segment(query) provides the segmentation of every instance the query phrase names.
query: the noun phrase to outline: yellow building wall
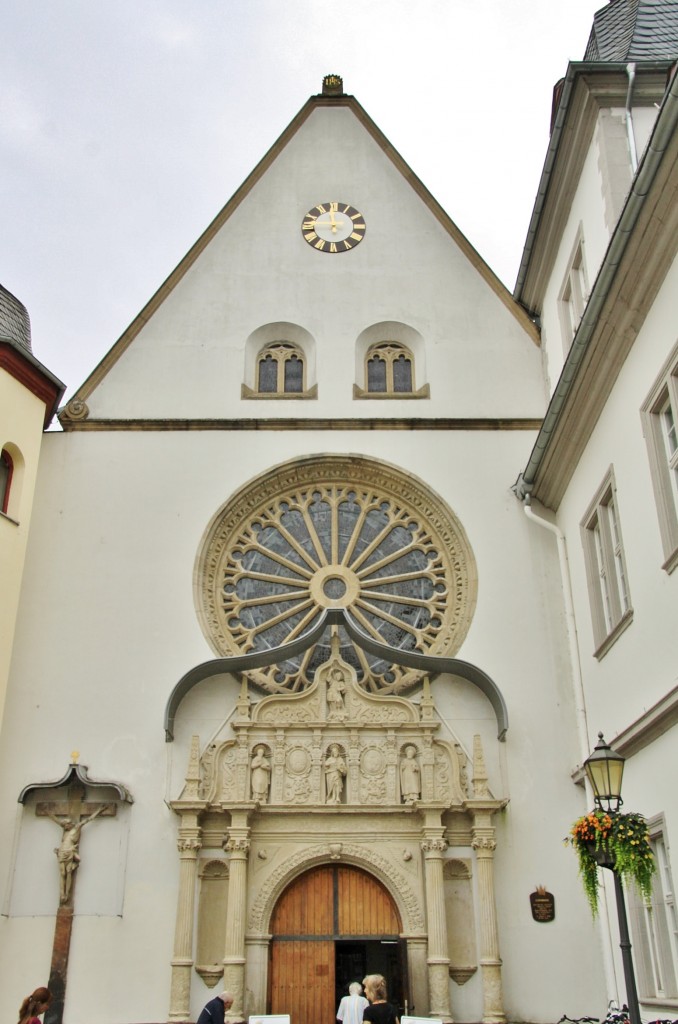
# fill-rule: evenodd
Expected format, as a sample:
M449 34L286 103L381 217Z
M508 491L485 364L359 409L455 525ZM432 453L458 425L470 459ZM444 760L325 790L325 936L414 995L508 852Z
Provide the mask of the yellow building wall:
M13 472L7 514L0 513L0 728L2 723L26 548L33 505L45 413L45 404L4 369L0 368L0 449L8 450L13 462Z

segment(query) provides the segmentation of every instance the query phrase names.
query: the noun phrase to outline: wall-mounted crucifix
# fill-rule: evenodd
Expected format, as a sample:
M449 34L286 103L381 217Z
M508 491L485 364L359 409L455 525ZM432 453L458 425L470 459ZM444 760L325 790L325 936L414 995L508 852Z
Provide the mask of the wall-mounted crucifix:
M50 791L66 789L66 799L36 802L35 815L49 818L62 829L59 845L55 849L59 870L59 893L50 974L48 986L53 996L51 1004L45 1015L45 1024L62 1024L71 936L73 923L75 879L77 869L81 861L80 840L83 828L97 818L116 816L118 802L132 803L132 797L125 787L113 781L93 780L88 777L86 766L78 764L78 754L74 751L66 774L56 782L34 783L24 788L19 797L19 802L24 804L30 794L41 795ZM88 791L107 790L108 801L87 799Z

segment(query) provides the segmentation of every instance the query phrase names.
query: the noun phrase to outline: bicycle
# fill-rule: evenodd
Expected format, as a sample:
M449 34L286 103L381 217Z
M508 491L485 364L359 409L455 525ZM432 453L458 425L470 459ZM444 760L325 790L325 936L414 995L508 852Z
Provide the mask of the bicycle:
M616 1005L613 1001L610 1001L603 1024L629 1024L629 1012L627 1004L623 1004L621 1008Z

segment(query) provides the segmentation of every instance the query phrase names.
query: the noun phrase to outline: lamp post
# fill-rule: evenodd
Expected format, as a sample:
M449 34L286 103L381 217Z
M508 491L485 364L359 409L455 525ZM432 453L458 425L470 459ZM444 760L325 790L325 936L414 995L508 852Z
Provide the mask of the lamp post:
M611 749L599 732L598 742L592 753L584 763L584 767L593 791L596 804L602 810L608 813L616 813L622 805L621 786L625 758ZM627 1002L631 1024L641 1024L624 893L621 878L617 871L614 856L601 850L598 862L601 867L608 868L613 873L620 939L620 945L626 989Z

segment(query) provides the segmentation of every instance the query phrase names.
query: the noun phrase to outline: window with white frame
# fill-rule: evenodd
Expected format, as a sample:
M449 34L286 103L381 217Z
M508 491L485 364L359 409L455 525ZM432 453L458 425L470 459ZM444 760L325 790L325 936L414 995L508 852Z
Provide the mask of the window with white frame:
M650 840L656 863L651 899L646 902L634 887L630 888L633 946L637 968L639 994L642 999L674 1000L678 998L678 917L664 819L662 815L648 821Z
M563 331L564 350L566 354L569 350L584 312L588 295L588 284L585 266L583 237L580 229L568 264L568 268L561 289L559 299L560 314Z
M641 410L650 461L651 470L665 560L664 567L667 571L672 571L678 563L678 344L671 355L644 405Z
M620 524L614 475L610 470L589 508L581 524L585 559L591 606L596 658L602 656L619 634L631 622L632 612Z

